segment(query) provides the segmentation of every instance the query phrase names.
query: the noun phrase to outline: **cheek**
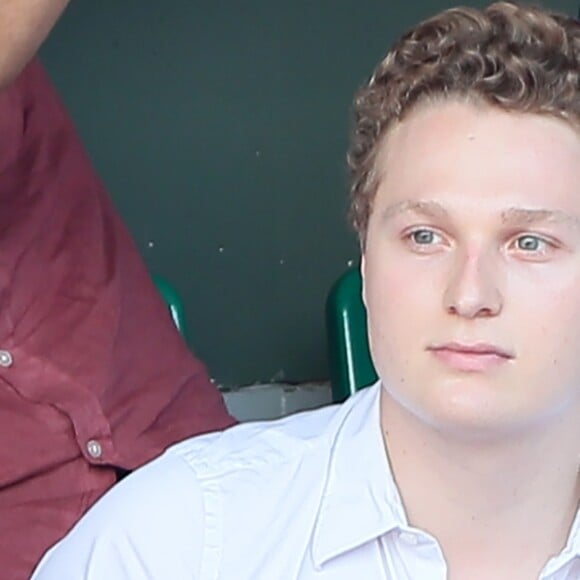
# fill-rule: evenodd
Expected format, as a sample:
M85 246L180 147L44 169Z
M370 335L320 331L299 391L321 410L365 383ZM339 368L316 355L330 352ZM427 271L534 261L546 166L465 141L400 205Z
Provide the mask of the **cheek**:
M547 397L560 399L564 392L570 393L578 392L580 377L580 277L569 275L565 276L557 270L552 270L531 284L524 280L517 284L512 280L508 290L509 299L506 304L504 328L519 356L518 378L530 390L544 391Z
M572 292L566 291L543 296L537 295L542 300L533 300L529 297L523 298L518 305L521 320L525 321L520 330L520 339L526 341L528 349L539 356L551 356L555 366L566 365L580 366L580 286Z
M403 261L390 260L386 258L379 261L366 260L364 272L364 290L368 314L369 337L373 354L376 361L387 359L391 360L395 353L409 351L413 343L425 333L425 328L433 317L436 306L436 292L434 286L423 284L421 273L418 268Z
M567 271L562 272L557 269L551 269L534 279L511 276L506 294L506 314L519 321L515 328L520 328L520 337L535 336L535 342L530 343L537 348L556 349L569 345L580 337L580 276ZM577 354L580 356L580 347Z
M399 259L394 252L379 259L372 255L365 262L363 273L364 279L364 293L370 321L376 327L388 327L393 321L404 320L411 324L433 314L437 306L438 286L438 274L428 265L420 261L405 259Z

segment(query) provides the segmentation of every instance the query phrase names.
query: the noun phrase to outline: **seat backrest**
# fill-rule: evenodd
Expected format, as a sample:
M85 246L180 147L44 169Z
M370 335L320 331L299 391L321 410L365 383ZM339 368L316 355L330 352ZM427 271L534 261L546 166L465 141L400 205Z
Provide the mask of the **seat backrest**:
M180 297L176 291L166 279L158 275L154 275L153 278L155 285L169 308L169 311L176 326L185 339L187 340L186 324L183 304Z
M362 282L359 267L352 267L343 274L335 283L328 294L326 304L326 328L329 364L333 401L339 402L345 399L356 391L375 382L377 377L371 358L368 344L366 311L362 298Z

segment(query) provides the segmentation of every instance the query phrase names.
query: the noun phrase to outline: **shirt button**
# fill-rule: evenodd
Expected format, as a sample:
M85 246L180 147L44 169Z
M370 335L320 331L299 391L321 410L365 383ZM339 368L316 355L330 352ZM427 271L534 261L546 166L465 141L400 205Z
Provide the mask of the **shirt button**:
M399 535L399 539L404 543L412 546L416 546L418 544L418 540L417 536L411 533L407 532L401 532Z
M101 457L102 453L102 446L98 441L94 440L88 440L86 447L88 453L93 459L97 459Z
M0 350L0 366L7 368L12 366L13 362L13 358L11 353L8 351L4 350Z

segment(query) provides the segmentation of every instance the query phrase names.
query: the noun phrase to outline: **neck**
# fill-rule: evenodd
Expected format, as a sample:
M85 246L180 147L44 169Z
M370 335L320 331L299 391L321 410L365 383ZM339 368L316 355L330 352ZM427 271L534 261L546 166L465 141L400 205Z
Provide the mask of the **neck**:
M433 535L439 542L449 565L450 577L466 577L456 571L472 570L467 576L474 579L473 568L500 579L502 569L506 569L506 577L514 578L513 569L523 570L522 561L529 569L521 577L536 578L547 561L562 550L577 511L580 487L578 477L578 442L580 438L577 408L569 416L556 418L552 425L494 440L464 440L428 425L399 405L383 389L381 402L383 431L389 458L410 524Z

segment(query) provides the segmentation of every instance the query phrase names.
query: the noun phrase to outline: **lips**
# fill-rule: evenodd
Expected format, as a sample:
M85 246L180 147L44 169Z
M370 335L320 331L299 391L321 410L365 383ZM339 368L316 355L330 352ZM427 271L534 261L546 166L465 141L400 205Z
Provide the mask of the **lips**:
M453 369L466 372L483 372L491 370L503 365L513 359L514 355L509 351L496 345L487 343L473 343L473 344L454 342L432 345L428 349L440 362Z

